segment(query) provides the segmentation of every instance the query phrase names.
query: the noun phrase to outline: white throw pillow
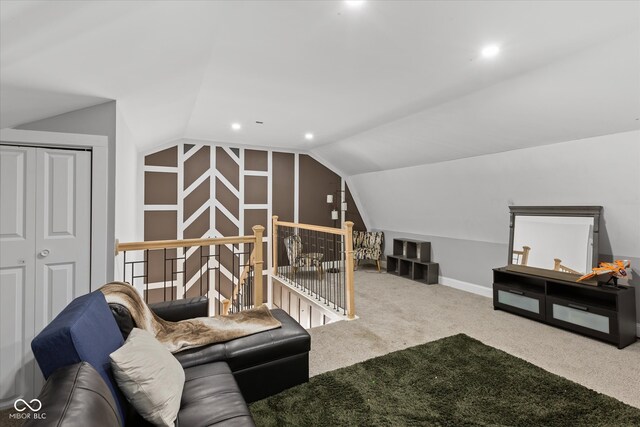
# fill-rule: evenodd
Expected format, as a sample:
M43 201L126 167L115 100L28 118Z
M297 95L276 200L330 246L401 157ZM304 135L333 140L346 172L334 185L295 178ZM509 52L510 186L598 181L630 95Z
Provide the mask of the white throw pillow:
M112 369L117 383L126 398L144 419L158 426L173 426L178 414L185 380L184 370L176 358L157 340L149 332L134 327L123 346L110 355Z

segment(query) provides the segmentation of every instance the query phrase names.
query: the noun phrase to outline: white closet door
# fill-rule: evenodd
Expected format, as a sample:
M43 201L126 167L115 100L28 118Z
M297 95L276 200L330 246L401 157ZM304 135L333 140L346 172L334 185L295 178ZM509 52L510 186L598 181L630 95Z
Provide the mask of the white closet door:
M33 368L24 369L29 343L22 337L34 335L34 314L33 309L35 274L35 255L34 251L35 233L35 190L36 172L35 149L31 148L0 146L0 342L0 406L7 406L33 386Z
M0 231L1 256L0 263L0 323L2 330L0 341L0 406L6 406L18 397L35 397L44 381L30 351L30 341L75 297L90 292L91 152L40 148L1 146L0 151L1 164L0 199L1 226Z
M38 149L37 156L36 215L35 266L36 299L35 316L36 333L46 326L75 296L90 292L90 230L91 208L91 153L84 151Z

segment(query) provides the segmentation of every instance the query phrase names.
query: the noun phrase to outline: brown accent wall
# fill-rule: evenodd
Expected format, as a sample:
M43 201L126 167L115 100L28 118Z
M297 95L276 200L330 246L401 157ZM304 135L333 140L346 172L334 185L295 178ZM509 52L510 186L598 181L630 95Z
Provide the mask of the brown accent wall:
M177 167L177 146L173 146L164 150L145 156L144 163L145 161L145 165L154 166Z
M238 227L233 223L217 208L215 210L215 217L216 229L224 236L237 236L239 232Z
M183 174L184 178L184 189L188 188L188 187L210 168L210 146L203 146L201 149L184 162Z
M326 196L340 190L341 186L341 178L335 173L308 155L299 155L299 223L305 223L333 227L334 225L339 227L339 220L336 225L331 218L332 205L326 203Z
M209 254L209 247L202 247L195 251L187 259L185 265L186 273L186 277L190 279L194 277L197 277L195 284L190 287L187 291L187 297L192 297L206 295L207 289L208 272L204 271L200 280L200 272L207 262L206 256Z
M217 234L224 236L251 235L253 226L258 224L264 226L266 238L270 221L269 209L240 209L244 205L267 205L271 189L271 212L283 221L294 222L295 182L295 154L251 149L234 149L230 151L214 145L185 144L176 146L145 156L145 165L152 166L178 167L178 173L145 171L144 200L147 205L175 205L177 210L159 211L148 210L144 214L144 240L177 239L178 233L177 205L182 208L182 220L186 221L203 206L210 203L208 208L184 229L181 235L185 239ZM326 194L340 195L341 177L310 156L301 154L299 158L299 208L299 222L328 226L339 226L339 221L333 221L330 216L333 205L326 203ZM171 262L163 263L163 251L150 251L149 256L149 281L155 283L167 280L166 297L170 298L171 280L184 273L171 273ZM221 264L236 274L240 274L239 257L225 247L218 247ZM364 223L348 188L345 195L348 206L346 219L355 222L355 229L364 230ZM187 279L194 277L204 264L200 251L196 251L186 260ZM232 283L215 269L211 274L211 283L225 295L230 295ZM190 194L184 193L184 199L178 201L180 176L184 177L182 185L184 190L199 179L204 179ZM166 292L159 289L148 293L151 300L163 300ZM195 296L205 291L197 283L187 291L188 296ZM178 164L178 149L193 155L182 164ZM268 257L267 243L263 243L264 267L266 272L271 261ZM269 177L252 174L244 171L268 172L271 176L272 188L268 189ZM244 190L241 201L236 194L242 181ZM215 204L221 204L233 218L228 218ZM215 165L211 165L211 149L216 149ZM175 258L178 251L169 249L166 256ZM216 201L209 201L213 184ZM240 169L238 159L244 157L244 170ZM267 296L267 282L265 278L263 294ZM244 219L239 228L236 222L242 215ZM286 263L286 255L281 255L281 263ZM216 178L216 171L226 179ZM202 281L207 282L207 272ZM203 248L203 256L209 249Z
M258 171L268 171L268 152L266 151L246 149L245 152L245 170Z
M144 241L163 240L172 240L177 238L177 211L146 211L144 214ZM149 269L148 281L152 283L163 281L164 279L171 280L171 268L170 264L164 265L165 269L163 272L164 256L164 251L160 250L149 251L148 257ZM167 252L167 258L175 258L176 254L176 249L169 249ZM156 293L154 295L162 296L162 293ZM136 271L136 275L141 274L141 271Z
M145 204L152 205L160 204L169 205L177 203L177 173L151 172L145 172L144 177L144 200Z
M261 225L265 227L264 234L265 237L268 236L268 211L265 209L247 209L244 213L244 235L252 235L253 233L252 227L255 225Z
M183 211L183 218L188 219L192 215L205 203L209 200L210 196L210 179L206 178L191 194L184 198Z
M366 231L366 227L348 186L345 183L345 199L347 203L347 210L345 214L345 221L352 221L354 224L353 230Z
M235 188L239 190L239 169L238 165L227 153L223 148L217 146L216 151L216 167L221 173Z
M177 288L168 284L166 288L152 289L144 291L146 299L148 303L154 303L172 300L181 298L181 296L177 296Z
M144 241L177 239L177 211L146 211L144 214L144 221L145 225L144 232Z
M239 218L239 201L235 194L230 191L220 180L216 178L216 197L217 201L221 203L235 218Z
M210 219L210 210L208 207L204 212L193 221L188 227L184 229L183 234L183 239L189 239L196 238L194 239L202 238L209 229Z
M245 176L244 199L244 204L266 204L268 201L268 182L267 177L261 176Z
M291 153L273 152L272 165L272 211L273 215L277 215L281 221L294 222L294 205L295 155Z

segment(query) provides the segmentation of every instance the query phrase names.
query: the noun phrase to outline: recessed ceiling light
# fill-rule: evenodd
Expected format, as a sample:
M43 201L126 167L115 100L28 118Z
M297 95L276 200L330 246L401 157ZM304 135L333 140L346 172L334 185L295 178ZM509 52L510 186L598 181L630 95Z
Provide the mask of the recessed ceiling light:
M482 49L481 53L484 58L492 58L498 55L500 51L500 47L497 45L487 45Z
M365 0L348 0L344 2L348 7L353 8L358 8L365 4Z
M312 133L305 133L304 137L305 137L306 140L313 140L314 136Z
M235 122L231 124L231 127L232 129L237 131L241 129L242 127L240 123Z

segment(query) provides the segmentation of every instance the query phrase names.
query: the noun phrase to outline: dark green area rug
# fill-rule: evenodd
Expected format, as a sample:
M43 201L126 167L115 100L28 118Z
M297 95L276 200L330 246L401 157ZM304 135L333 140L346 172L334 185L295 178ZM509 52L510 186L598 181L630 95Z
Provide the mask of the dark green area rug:
M473 425L518 426L640 426L640 410L546 371L530 363L484 344L463 334L454 336L389 354L344 368L312 377L309 382L249 405L257 426L395 426L416 425L469 426Z

